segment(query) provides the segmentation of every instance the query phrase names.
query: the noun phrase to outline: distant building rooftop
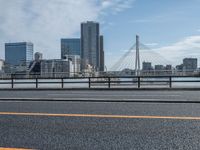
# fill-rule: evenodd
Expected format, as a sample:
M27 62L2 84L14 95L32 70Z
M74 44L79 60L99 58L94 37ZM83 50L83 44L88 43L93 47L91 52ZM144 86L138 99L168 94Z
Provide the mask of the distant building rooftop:
M17 42L13 43L5 43L6 46L10 46L23 45L28 44L29 45L33 45L33 43L31 42Z
M84 22L81 23L97 23L99 22L91 21L88 21Z

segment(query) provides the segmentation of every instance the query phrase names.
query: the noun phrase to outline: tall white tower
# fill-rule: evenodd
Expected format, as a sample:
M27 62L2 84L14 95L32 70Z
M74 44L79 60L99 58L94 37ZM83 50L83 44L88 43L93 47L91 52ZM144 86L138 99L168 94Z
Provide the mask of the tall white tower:
M140 75L140 59L139 46L140 42L139 41L139 37L140 36L136 35L136 53L135 66L135 74L136 76Z

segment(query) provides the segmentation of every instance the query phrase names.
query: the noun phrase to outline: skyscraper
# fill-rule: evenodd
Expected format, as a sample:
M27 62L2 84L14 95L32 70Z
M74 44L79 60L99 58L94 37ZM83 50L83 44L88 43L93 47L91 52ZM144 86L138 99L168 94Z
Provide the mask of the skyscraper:
M100 71L102 71L103 73L104 69L104 64L105 66L104 59L105 61L104 56L104 38L101 34L100 39Z
M61 39L61 59L64 59L65 57L65 55L79 55L79 57L81 53L80 42L80 38L73 38L71 39Z
M89 21L85 23L82 23L81 26L81 62L81 70L83 70L87 68L87 65L91 65L96 71L99 71L100 69L100 42L99 27L99 23Z
M21 42L19 43L6 43L5 46L5 63L11 66L17 66L23 64L21 63L26 63L27 67L29 65L28 63L33 60L33 43L25 42Z

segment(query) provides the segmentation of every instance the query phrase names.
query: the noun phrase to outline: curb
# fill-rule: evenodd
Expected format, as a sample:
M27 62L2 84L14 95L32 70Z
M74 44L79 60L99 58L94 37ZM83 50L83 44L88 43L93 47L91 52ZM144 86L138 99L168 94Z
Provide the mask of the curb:
M10 88L6 88L4 89L0 89L0 91L42 91L40 90L45 91L64 91L69 90L74 91L72 90L76 91L78 90L89 91L87 90L94 91L200 91L200 88L12 88L14 89Z
M172 101L168 100L138 100L124 99L120 100L112 99L96 99L92 100L86 99L74 99L58 98L0 98L0 101L7 102L81 102L100 103L160 103L177 104L200 104L200 101L196 101L180 100L181 101L177 100Z

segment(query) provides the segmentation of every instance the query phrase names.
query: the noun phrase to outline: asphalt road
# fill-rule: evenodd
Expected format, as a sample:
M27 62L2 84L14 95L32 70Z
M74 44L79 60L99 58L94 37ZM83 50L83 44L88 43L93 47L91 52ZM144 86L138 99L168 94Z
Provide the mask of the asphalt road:
M137 150L144 149L148 150L163 149L185 149L200 150L200 104L196 103L161 103L161 99L171 101L176 100L180 101L184 100L191 101L198 101L200 95L198 91L0 91L0 147L13 148L44 149L78 149L88 150L99 149L114 149ZM95 101L87 102L86 99L115 100L113 99L130 100L130 102L107 102ZM134 102L134 100L154 100L156 102ZM71 99L81 100L79 102L65 101L63 99ZM24 98L35 99L32 101L20 101ZM62 101L55 101L60 98Z

